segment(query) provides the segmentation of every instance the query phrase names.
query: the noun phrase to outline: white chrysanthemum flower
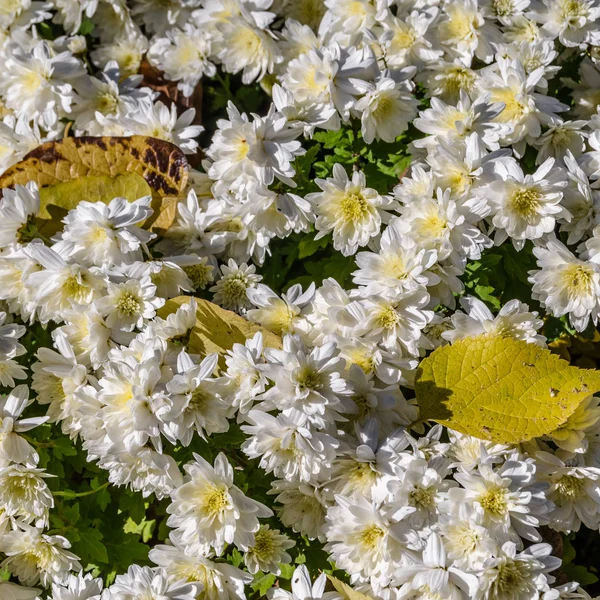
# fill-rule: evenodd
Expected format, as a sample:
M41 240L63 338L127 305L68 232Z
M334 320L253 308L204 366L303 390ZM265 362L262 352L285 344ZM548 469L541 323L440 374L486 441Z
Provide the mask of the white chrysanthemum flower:
M84 73L82 63L68 52L54 53L47 41L39 40L29 52L18 46L14 47L5 62L4 68L0 74L0 89L7 106L15 111L18 116L22 116L28 120L36 119L44 126L49 129L55 125L58 119L70 113L74 95L73 87L68 81Z
M492 242L476 225L489 211L486 201L476 196L458 203L451 199L451 189L443 191L438 188L436 198L426 196L406 203L401 210L401 218L397 221L399 232L413 238L419 247L436 250L440 261L448 259L452 264L463 268L467 258L477 260L481 255L482 249L491 246Z
M108 454L103 450L104 455L99 461L99 466L108 471L110 483L117 486L125 485L135 492L140 492L145 499L154 494L158 500L169 497L171 493L182 485L183 481L178 465L170 455L159 453L148 447L144 447L135 452L120 446L113 446ZM93 455L93 448L91 444L88 449ZM97 427L102 425L98 422Z
M264 352L268 362L260 369L274 384L261 398L261 408L268 410L275 408L283 411L295 409L306 414L310 422L320 429L328 427L332 420L342 420L340 413L353 412L353 407L347 398L351 391L343 375L346 363L333 342L310 348L297 336L286 335L283 340L283 350L269 348Z
M562 164L567 156L579 157L585 152L586 146L585 141L589 135L583 128L587 122L583 120L576 120L563 122L550 126L534 144L538 151L536 159L536 164L542 164L547 158L551 157L555 159L558 163Z
M402 357L408 355L418 356L424 338L421 330L432 320L434 315L433 311L426 310L430 299L428 294L422 286L396 295L389 300L384 297L372 296L364 300L353 302L348 305L346 318L348 323L354 326L353 333L357 335L363 336L365 340L376 342L390 352L398 351Z
M154 317L157 309L163 305L165 300L155 296L156 286L151 282L150 277L146 276L139 279L134 279L118 284L109 283L105 296L99 299L96 305L101 314L105 317L106 325L114 330L131 332L136 328L142 328L145 321Z
M38 314L41 322L46 323L50 320L58 320L62 318L64 312L79 307L86 308L99 296L106 285L106 276L95 269L90 269L76 263L69 264L58 252L39 243L31 243L25 249L26 254L41 266L42 270L31 272L25 281L38 305Z
M298 128L289 125L286 118L275 110L275 105L271 105L267 114L263 117L254 114L251 122L245 113L240 113L233 103L229 102L227 108L229 120L218 120L218 128L206 153L213 160L208 171L209 178L233 184L241 174L252 176L262 184L270 185L275 177L292 186L295 172L291 163L296 157L306 153L300 142L295 139L302 133Z
M585 453L588 449L588 443L586 439L586 431L592 429L600 419L600 409L598 406L600 399L590 396L582 401L564 423L548 434L551 440L560 448L571 453Z
M250 573L254 574L260 571L269 573L280 574L281 570L280 565L291 563L291 556L285 551L295 546L295 542L289 539L285 534L281 534L279 529L271 529L269 525L261 525L255 536L255 542L246 552L244 556L244 561Z
M54 505L53 497L44 479L51 476L41 469L14 464L0 469L0 504L6 515L28 524L34 523L36 527L48 527L49 511Z
M3 600L38 600L40 594L40 590L23 586L8 582L0 582L0 594Z
M549 157L532 175L525 175L519 166L514 162L496 163L495 168L498 178L489 185L484 187L481 193L488 201L491 208L491 222L497 230L495 241L498 245L509 237L517 249L521 249L527 240L536 240L554 231L557 219L568 221L572 217L561 204L563 188L567 186L562 169L555 167L555 160Z
M25 385L18 385L7 395L0 396L0 464L15 463L30 465L36 465L40 457L34 449L19 433L24 433L46 422L50 417L32 417L21 419L20 417L25 408L34 401L29 398L29 388Z
M185 447L191 443L193 435L197 434L204 439L213 434L226 432L229 428L229 422L227 418L231 409L229 404L219 395L214 379L209 379L214 372L217 364L218 354L211 354L205 357L200 364L196 364L184 350L177 356L177 373L167 384L167 390L171 395L168 409L160 414L160 418L164 421L163 434L174 444L180 441Z
M138 109L134 112L129 112L122 120L123 126L130 134L143 135L161 139L176 145L187 154L194 154L199 146L196 139L204 129L201 125L193 125L196 112L193 107L178 115L177 107L174 102L168 107L160 101L153 103L138 104ZM174 193L176 189L167 187L166 192Z
M449 512L441 513L439 526L448 557L457 567L469 570L478 570L489 557L497 553L497 544L489 529L483 525L483 516L470 505L463 502L448 506Z
M536 311L530 312L528 306L516 299L511 300L503 305L496 318L483 302L477 298L470 296L464 296L459 301L467 314L457 311L451 316L452 328L442 333L441 337L451 342L468 337L486 334L498 335L515 339L522 340L544 346L546 338L536 332L542 327L543 323Z
M183 581L200 584L202 590L201 596L208 600L246 600L244 589L252 580L252 576L238 568L224 562L215 562L208 557L197 553L190 552L189 548L181 548L176 545L157 545L149 552L149 558L164 569L170 580L174 582Z
M272 73L277 63L281 62L282 58L274 34L267 28L260 28L244 18L233 17L219 24L219 31L221 35L221 39L215 41L216 55L222 63L225 70L230 73L237 73L242 72L242 82L247 85L256 80L260 80L268 73ZM269 14L263 11L263 15Z
M501 145L515 144L520 156L524 148L524 139L533 142L541 136L542 130L542 125L550 126L559 122L556 114L568 110L568 106L559 102L556 98L540 94L534 91L536 86L544 74L544 69L540 67L528 75L519 61L498 57L496 65L497 68L485 70L479 84L482 90L490 94L490 100L495 103L504 103L504 109L496 118L497 122L509 125L512 129L500 139Z
M514 543L506 542L502 547L500 555L490 559L478 576L477 590L473 598L491 600L502 600L509 598L516 600L527 600L541 597L543 593L550 591L549 582L544 573L553 571L560 566L561 560L550 555L553 548L548 544L534 544L519 554Z
M259 518L272 517L272 511L262 504L245 496L233 482L233 469L224 454L220 453L215 460L214 468L200 456L194 453L194 461L183 466L188 475L186 483L173 492L172 501L167 510L169 514L168 525L174 529L173 535L181 544L190 545L202 552L208 552L212 547L219 555L227 544L233 543L245 551L254 543L254 535L259 529Z
M53 338L60 332L70 344L77 359L77 362L85 366L100 367L106 360L109 348L110 330L94 304L84 310L73 309L64 313L65 324L53 332Z
M596 225L600 224L600 192L592 188L589 180L582 168L578 165L573 155L568 151L563 160L567 169L568 182L563 191L563 198L562 203L572 216L571 222L561 223L561 230L568 233L567 244L573 244L586 237Z
M432 41L427 34L430 27L435 21L436 13L432 12L419 12L415 10L408 15L399 18L389 13L382 23L383 31L380 37L380 42L384 50L386 63L389 68L400 68L410 65L420 66L438 60L444 52L433 48Z
M81 567L77 556L67 550L71 545L65 538L57 535L51 536L43 534L41 529L19 524L19 528L0 537L0 549L6 556L1 566L17 577L20 582L26 585L34 585L39 582L46 587L52 582L63 583L69 578L69 571L80 571Z
M190 23L185 23L183 29L173 29L166 32L165 37L154 38L149 48L147 57L151 64L163 71L168 79L179 82L178 87L185 96L191 96L195 88L204 75L208 77L214 77L216 70L215 66L209 59L211 52L211 39L206 30L197 28Z
M435 596L451 598L467 597L473 598L479 586L477 578L474 574L464 571L452 564L448 557L442 538L436 533L431 533L428 539L420 561L403 566L394 573L393 581L395 585L401 585L401 593L406 598L418 598L415 593L426 597L435 598Z
M293 285L280 297L267 286L261 284L249 289L247 294L249 299L257 308L249 310L246 315L249 320L256 322L277 335L292 334L305 332L307 327L306 318L303 314L310 309L315 293L315 287L313 282L304 292L301 285L297 284Z
M85 265L107 266L120 265L142 260L144 250L148 252L146 244L156 235L142 229L139 225L153 213L150 207L151 197L147 196L131 202L123 198L114 198L108 205L102 201L94 203L83 201L70 211L63 221L66 225L59 237L71 259Z
M325 540L322 529L325 522L326 507L325 502L319 489L312 485L295 481L276 480L272 484L272 489L267 493L276 495L275 501L283 506L276 507L278 516L284 526L289 527L294 531L311 539Z
M369 502L364 498L357 495L348 498L338 495L335 504L327 512L325 531L327 542L326 549L339 567L344 569L352 576L373 577L383 582L389 581L398 565L403 563L403 555L407 552L405 539L407 528L400 520L415 510L411 507L407 507L403 510L397 511L393 521L386 517L378 504L374 501Z
M538 461L539 475L540 480L550 485L546 494L549 501L555 505L548 515L550 527L556 531L565 532L575 532L579 530L582 524L591 529L597 529L600 523L600 488L598 484L600 480L600 468L583 466L580 455L575 459L564 461L549 452L539 452L535 455Z
M461 0L443 5L443 16L437 24L435 32L438 40L443 46L446 52L453 57L458 58L465 64L470 65L474 56L487 63L492 61L494 54L494 44L501 41L500 33L493 22L487 21L479 11L478 3L474 0Z
M138 74L142 58L148 49L148 39L138 31L134 31L119 35L107 43L100 45L91 53L92 62L101 68L105 68L108 63L115 61L120 69L122 76L133 76Z
M448 103L455 104L460 100L460 96L463 92L469 95L475 95L476 88L481 74L459 61L455 62L437 61L426 66L426 70L420 74L417 80L422 81L428 90L428 96L435 96Z
M141 598L155 598L162 600L195 600L200 592L200 586L183 581L170 582L165 570L160 568L141 567L137 565L132 565L125 574L117 575L114 583L105 590L104 597L108 600L137 600Z
M539 526L548 523L548 513L553 507L546 497L548 486L535 480L536 464L533 459L519 460L510 459L495 471L488 465L479 465L478 471L469 473L455 473L454 478L462 487L451 488L448 492L448 506L463 502L472 503L476 511L482 515L484 526L489 528L498 541L513 541L522 547L521 538L533 541L541 541L541 536L538 531Z
M264 392L268 384L267 380L259 367L264 363L263 350L263 336L261 332L257 332L252 338L247 339L244 344L235 343L231 349L227 351L225 358L226 368L221 377L217 380L218 390L232 408L241 415L247 414L252 407L258 395Z
M399 218L393 218L381 237L379 253L367 252L359 252L356 256L356 263L359 269L353 273L353 282L363 287L360 292L365 296L374 295L379 295L392 298L401 292L439 283L439 278L429 270L436 262L437 254L435 250L427 250L420 248L412 238L401 235L398 229Z
M396 203L388 196L382 196L376 190L366 187L366 178L362 171L354 171L350 180L342 164L336 163L333 167L333 177L325 179L316 179L315 182L323 191L306 195L306 200L310 202L317 217L315 226L318 232L315 239L320 239L332 231L334 248L341 251L346 256L354 254L359 246L364 246L379 233L382 224L388 221L390 217L388 211L396 208Z
M76 575L70 575L66 581L61 584L53 583L52 588L52 600L99 600L103 585L102 578L95 578L89 573L83 575L80 573Z
M383 77L375 83L365 86L365 95L354 105L354 110L361 114L361 132L365 143L370 144L377 138L387 142L394 142L396 137L408 128L409 123L415 115L418 103L415 97L408 92L401 89L398 83L390 78Z
M301 565L297 567L292 575L291 592L278 588L271 588L268 592L268 596L269 600L339 600L342 596L336 592L324 592L327 581L326 573L323 573L312 583L309 572L305 565Z
M429 464L427 460L415 458L406 464L403 464L397 476L388 481L388 489L391 494L391 499L387 509L392 516L397 511L404 511L407 506L415 510L406 517L408 523L412 526L419 529L431 525L437 521L439 512L439 505L445 497L444 493L453 483L444 480L446 473L445 465L433 463Z
M316 481L318 477L325 478L336 457L336 450L341 443L332 436L323 432L316 431L305 414L295 409L289 409L275 417L262 410L250 410L245 419L250 425L243 425L241 429L250 437L242 445L242 450L251 458L260 458L260 467L268 473L272 473L277 477L283 477L289 480Z
M251 306L251 304L247 294L248 290L254 288L258 282L262 279L262 276L256 274L256 266L243 263L238 265L235 260L229 259L228 264L220 267L222 275L215 285L210 288L210 291L214 293L214 302L226 308L240 312Z
M533 284L532 293L532 298L537 300L555 316L559 317L568 314L572 326L579 331L583 331L591 319L593 323L597 322L600 311L600 270L594 262L578 260L564 245L557 240L550 240L545 247L536 247L533 251L537 259L537 263L541 270L530 271L529 281Z
M587 44L596 46L600 44L600 30L598 26L598 19L600 19L600 6L596 0L542 0L538 9L532 13L531 17L541 24L541 28L549 37L556 38L566 47L581 47Z
M16 244L24 244L29 242L37 236L35 221L40 209L40 201L38 187L33 181L24 186L17 185L14 190L10 189L3 190L2 202L0 206L0 248L6 248Z

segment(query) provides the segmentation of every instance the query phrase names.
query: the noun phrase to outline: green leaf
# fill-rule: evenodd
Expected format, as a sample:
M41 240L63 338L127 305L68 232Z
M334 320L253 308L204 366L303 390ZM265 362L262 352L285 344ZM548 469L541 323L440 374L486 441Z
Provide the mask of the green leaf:
M95 25L90 18L84 17L82 20L81 25L78 31L78 34L83 36L88 35L92 33L95 27Z
M111 496L107 489L103 488L97 492L94 496L96 503L103 512L111 502ZM98 477L94 477L90 482L91 489L96 490L101 487L101 484Z
M77 550L77 546L81 547L83 551L80 550L80 555L89 557L89 562L96 563L98 562L106 564L109 562L108 553L105 545L102 543L103 537L102 533L98 530L90 527L79 529L80 540L75 547Z
M578 582L582 586L590 585L599 581L598 577L594 574L587 570L587 568L583 566L578 566L571 563L563 566L562 570L569 580Z
M550 433L566 421L584 398L600 390L600 371L575 368L547 350L525 342L494 335L483 335L457 341L452 345L440 347L420 363L416 376L415 390L421 419L435 421L465 434L502 443L518 443Z
M255 579L251 585L253 591L258 592L261 598L266 596L267 591L272 588L277 578L274 574L264 574L260 571L256 574Z
M328 244L331 240L330 236L326 236L317 240L316 240L311 236L305 236L298 244L298 258L303 259L311 256L317 252L318 250L326 248Z

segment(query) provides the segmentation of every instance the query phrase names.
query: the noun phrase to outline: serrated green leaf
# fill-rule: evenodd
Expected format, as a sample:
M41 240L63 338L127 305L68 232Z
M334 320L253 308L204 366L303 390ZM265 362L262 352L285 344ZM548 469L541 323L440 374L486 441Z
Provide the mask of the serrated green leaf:
M544 348L501 336L483 335L457 341L454 345L440 347L420 363L416 377L415 388L421 419L435 421L463 433L503 443L518 443L550 433L566 421L583 399L600 390L600 371L574 368Z
M90 527L79 529L80 540L75 547L76 550L79 550L80 554L88 557L89 562L96 564L97 563L102 563L106 564L109 562L108 553L105 545L102 543L103 537L102 533L98 530Z
M272 588L277 578L275 574L264 574L260 571L256 574L255 579L251 585L253 591L258 592L261 597L265 597L268 590Z
M328 244L331 240L330 237L326 236L317 240L316 240L311 236L305 236L298 244L298 258L303 259L311 256L321 249L326 248Z

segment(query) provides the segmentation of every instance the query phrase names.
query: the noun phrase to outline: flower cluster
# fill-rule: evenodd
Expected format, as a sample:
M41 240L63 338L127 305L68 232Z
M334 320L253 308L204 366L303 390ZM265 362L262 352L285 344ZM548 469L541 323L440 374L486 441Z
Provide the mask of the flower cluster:
M50 233L39 224L48 217L43 190L34 181L2 190L0 212L0 411L0 576L0 599L17 600L341 600L317 569L335 572L372 600L549 600L590 598L561 571L560 551L548 541L600 527L600 400L591 396L553 433L519 445L494 443L421 421L413 390L418 364L431 349L482 333L508 337L544 347L562 334L593 336L600 314L600 5L594 0L9 0L0 8L0 174L16 164L38 145L71 136L150 136L176 144L194 165L168 230L146 226L158 209L152 198L75 199ZM70 550L69 529L51 517L58 498L68 496L40 456L42 428L70 439L77 455L113 488L140 496L162 522L146 559L134 559L126 572L107 573ZM220 352L194 339L199 303L206 299L249 320L255 333ZM200 126L200 88L213 97L212 111ZM310 259L326 249L331 261L310 268ZM290 266L305 259L304 271L289 277ZM165 86L151 85L149 71L160 73ZM493 280L502 260L504 283ZM316 569L308 554L324 557Z

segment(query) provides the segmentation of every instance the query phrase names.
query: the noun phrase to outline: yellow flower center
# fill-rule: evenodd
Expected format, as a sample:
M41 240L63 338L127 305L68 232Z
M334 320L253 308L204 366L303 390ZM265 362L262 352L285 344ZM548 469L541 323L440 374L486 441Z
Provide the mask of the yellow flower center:
M116 307L119 314L123 316L133 316L139 313L141 306L138 298L129 292L126 292L121 295L116 304Z
M507 505L506 490L503 488L491 488L478 497L478 501L486 513L494 517L502 516L506 513Z
M391 96L387 95L382 95L378 100L376 108L372 111L372 115L375 120L382 121L390 117L393 113L395 108L395 104L394 100Z
M501 102L505 104L505 106L501 113L496 117L495 121L506 123L512 123L520 121L526 113L527 107L517 99L515 91L510 88L502 88L493 91L490 99L494 102Z
M448 221L437 214L432 214L422 219L419 229L422 236L426 238L430 237L433 238L439 238L443 237L447 229Z
M253 554L260 560L265 561L269 561L273 556L275 548L275 545L271 529L261 528L255 535L255 541L254 545L251 549Z
M77 303L84 303L87 297L89 289L83 282L84 277L82 274L81 279L74 275L69 275L65 280L62 286L63 293Z
M447 72L444 84L447 93L457 97L461 90L468 92L472 91L475 87L476 75L472 70L466 67L458 66L453 67Z
M416 40L415 32L411 27L407 27L405 28L399 28L395 33L392 42L392 46L394 50L398 50L407 49L411 48L414 44Z
M296 378L297 386L302 390L314 390L322 388L323 384L320 374L311 367L310 366L306 366L299 372Z
M96 105L96 109L103 114L114 114L117 110L118 101L116 97L107 92L100 95L97 101Z
M211 517L217 516L227 508L229 504L229 496L228 489L224 484L219 486L211 486L204 495L202 506L202 511Z
M565 502L575 501L585 496L585 482L583 478L579 478L573 475L565 475L555 482L555 488L560 501Z
M581 296L588 295L592 292L593 278L594 273L592 269L584 265L573 264L565 268L562 276L564 285L569 296Z
M400 317L396 311L390 306L389 306L382 309L377 317L376 321L378 326L384 329L392 329L400 323Z
M541 195L539 191L529 188L523 188L515 191L509 198L509 204L513 211L520 217L524 219L530 219L538 214L538 211L540 207L540 201Z
M514 9L514 5L513 0L493 0L492 5L493 9L497 16L501 17L503 16L507 16L511 15Z
M357 194L349 194L345 195L341 198L339 207L341 211L343 220L347 222L357 222L362 220L369 215L369 207L368 203L362 195L359 193Z
M412 491L409 495L409 503L413 506L418 508L427 509L434 505L435 497L435 490L429 488L425 488L419 487Z
M362 543L367 549L372 550L376 547L380 540L385 534L384 530L378 526L374 524L372 524L365 529L360 535L360 539Z
M184 267L184 270L187 275L196 289L204 289L207 285L213 281L212 270L214 269L209 265L197 264Z
M245 302L246 298L246 292L248 285L246 278L242 275L238 275L226 280L223 286L223 294L227 301L231 303L237 303L237 304Z

